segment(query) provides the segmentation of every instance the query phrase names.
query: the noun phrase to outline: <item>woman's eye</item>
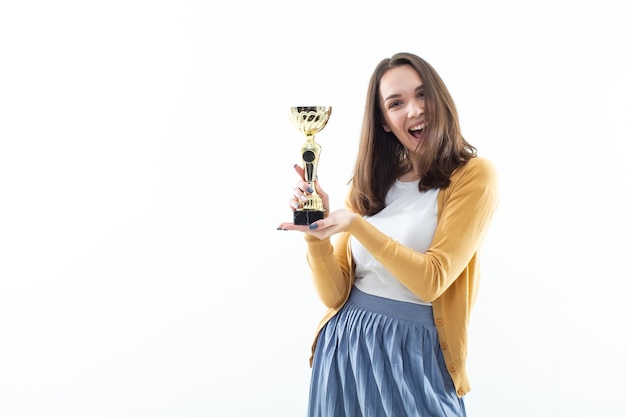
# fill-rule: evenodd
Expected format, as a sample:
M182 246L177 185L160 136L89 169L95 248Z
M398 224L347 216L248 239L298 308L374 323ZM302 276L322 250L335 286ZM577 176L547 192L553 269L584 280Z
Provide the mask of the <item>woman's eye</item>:
M394 101L390 103L389 108L397 107L397 106L401 104L401 102L399 101Z

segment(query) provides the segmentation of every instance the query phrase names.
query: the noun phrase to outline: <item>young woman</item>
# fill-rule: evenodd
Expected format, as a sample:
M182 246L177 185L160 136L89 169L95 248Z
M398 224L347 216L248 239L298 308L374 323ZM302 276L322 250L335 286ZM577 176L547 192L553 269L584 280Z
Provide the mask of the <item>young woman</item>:
M304 231L307 244L307 258L319 297L329 310L321 322L313 346L309 417L384 417L465 416L463 397L470 389L466 368L469 317L477 294L479 277L479 251L498 202L497 176L494 169L461 134L457 112L449 91L433 67L415 54L399 53L380 62L370 79L359 147L345 209L336 210L309 226L282 223L278 229ZM290 201L291 208L296 210L312 191L302 177L302 168L295 166L301 177ZM317 191L328 208L328 196L316 181Z

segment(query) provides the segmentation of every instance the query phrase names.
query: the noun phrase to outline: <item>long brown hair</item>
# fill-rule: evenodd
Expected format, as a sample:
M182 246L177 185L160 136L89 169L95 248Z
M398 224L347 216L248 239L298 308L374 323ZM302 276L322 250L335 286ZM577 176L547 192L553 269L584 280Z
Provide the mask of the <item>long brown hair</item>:
M397 178L411 169L406 150L393 133L385 131L383 127L384 119L379 91L381 78L387 71L398 66L409 65L417 71L423 82L423 89L425 96L425 106L426 126L423 134L425 139L420 144L420 157L419 164L421 177L418 188L422 191L434 188L446 188L450 183L450 177L453 171L477 155L477 150L464 139L460 131L460 126L456 107L446 85L432 66L420 57L410 53L398 53L389 58L383 59L378 65L371 76L368 87L359 148L351 181L351 185L346 204L356 212L362 215L372 215L385 208L385 197L389 189Z

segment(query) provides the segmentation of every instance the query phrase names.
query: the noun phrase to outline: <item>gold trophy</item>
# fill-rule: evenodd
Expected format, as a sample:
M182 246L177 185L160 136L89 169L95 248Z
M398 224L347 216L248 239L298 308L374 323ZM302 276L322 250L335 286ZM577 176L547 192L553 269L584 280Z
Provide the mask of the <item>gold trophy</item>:
M301 149L304 177L310 188L314 190L312 194L308 195L308 200L299 208L294 211L294 224L301 225L308 225L320 219L324 218L325 209L323 206L322 200L315 190L314 182L317 177L317 168L321 151L321 146L314 139L316 134L325 127L331 114L331 107L321 106L310 106L308 107L291 107L291 121L298 130L305 134L306 140Z

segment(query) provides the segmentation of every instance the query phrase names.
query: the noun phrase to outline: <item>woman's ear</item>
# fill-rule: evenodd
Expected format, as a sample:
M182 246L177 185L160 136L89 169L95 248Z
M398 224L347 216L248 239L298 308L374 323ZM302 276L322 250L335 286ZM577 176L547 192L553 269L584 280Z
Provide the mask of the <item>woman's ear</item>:
M391 129L384 123L382 123L382 126L386 133L387 131L387 133L391 132Z

